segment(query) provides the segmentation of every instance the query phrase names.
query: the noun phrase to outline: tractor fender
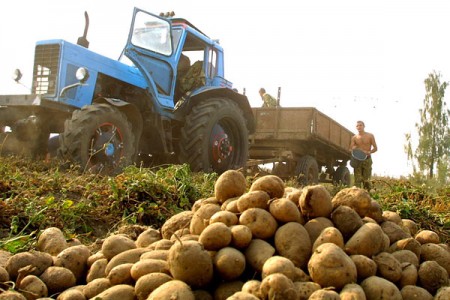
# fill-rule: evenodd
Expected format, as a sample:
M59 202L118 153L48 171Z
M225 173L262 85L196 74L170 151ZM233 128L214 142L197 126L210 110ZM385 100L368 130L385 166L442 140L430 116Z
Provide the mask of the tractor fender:
M174 112L175 118L178 120L183 121L186 115L188 115L191 110L195 105L201 101L206 100L210 98L215 98L219 97L228 99L238 104L244 114L244 116L247 121L247 127L250 133L253 133L255 130L255 123L254 116L247 97L234 91L231 89L223 87L203 87L192 92L189 96L185 96L185 100Z
M133 125L133 132L135 133L136 141L137 145L139 145L139 141L142 133L143 127L143 121L142 116L140 112L136 106L128 102L115 98L102 97L95 99L94 103L103 103L111 105L118 108L121 111L125 113L128 119Z

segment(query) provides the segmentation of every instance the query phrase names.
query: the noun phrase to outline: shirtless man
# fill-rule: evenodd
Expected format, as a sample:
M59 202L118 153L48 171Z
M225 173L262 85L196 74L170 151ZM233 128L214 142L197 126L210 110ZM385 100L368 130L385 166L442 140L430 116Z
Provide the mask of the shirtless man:
M372 171L372 162L371 155L377 151L377 146L374 135L365 131L365 125L363 121L357 121L356 128L359 133L352 137L350 147L350 152L354 149L360 149L367 155L367 159L361 162L354 170L354 174L355 186L360 187L363 185L363 187L370 192L371 186L370 180Z

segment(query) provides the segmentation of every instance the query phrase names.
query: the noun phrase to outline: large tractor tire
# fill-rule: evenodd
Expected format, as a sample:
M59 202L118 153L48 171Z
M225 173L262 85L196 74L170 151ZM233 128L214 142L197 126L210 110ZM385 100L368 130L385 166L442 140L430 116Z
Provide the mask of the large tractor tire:
M188 163L193 171L215 172L220 174L229 169L237 169L245 165L248 157L248 131L243 113L236 103L224 98L214 98L197 104L186 117L185 124L181 130L180 150L180 154L179 158L182 163Z
M114 174L120 171L122 167L132 163L135 153L135 136L132 130L132 125L124 114L114 107L107 104L93 104L73 112L71 119L65 122L64 132L60 136L60 146L58 153L61 157L80 164L83 171L89 171L94 173L109 174Z
M311 156L307 155L301 157L298 161L296 170L297 176L297 180L300 184L304 186L309 185L313 185L318 184L318 172L319 174L318 164L315 158Z
M344 166L339 166L336 170L333 175L333 184L338 185L350 186L351 180L351 176L350 172L348 168Z

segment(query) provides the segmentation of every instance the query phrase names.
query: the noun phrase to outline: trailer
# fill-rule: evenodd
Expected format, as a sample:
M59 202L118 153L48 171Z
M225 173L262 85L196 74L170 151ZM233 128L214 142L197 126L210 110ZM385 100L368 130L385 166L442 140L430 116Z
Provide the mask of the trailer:
M271 173L285 179L294 177L302 184L316 184L320 182L331 182L337 184L350 185L350 173L347 164L351 157L349 147L353 133L331 118L313 107L278 107L274 108L252 108L255 121L255 132L249 136L249 159L247 163L247 169L264 164L272 164Z

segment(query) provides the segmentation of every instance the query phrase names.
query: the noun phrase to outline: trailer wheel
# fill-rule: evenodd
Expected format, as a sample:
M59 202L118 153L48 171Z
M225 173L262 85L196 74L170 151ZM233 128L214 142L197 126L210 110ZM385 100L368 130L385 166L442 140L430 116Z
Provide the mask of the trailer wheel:
M66 120L64 128L64 132L60 135L60 147L57 153L64 158L79 163L83 170L88 170L94 173L113 174L121 170L121 167L131 164L135 151L135 137L132 130L132 126L124 114L117 109L107 104L93 104L74 111L70 120Z
M196 105L186 117L185 124L181 130L180 151L179 159L183 163L188 163L193 171L216 172L220 174L229 169L237 169L244 166L248 157L248 132L245 119L241 110L236 103L224 98L214 98L201 102Z
M351 180L350 176L350 172L348 168L344 166L339 166L336 170L333 175L333 184L337 185L341 184L346 186L350 186L350 180Z
M307 155L305 155L298 160L296 171L297 175L297 180L300 184L305 185L310 185L317 184L318 182L318 175L319 171L318 168L318 164L315 158L311 156Z

